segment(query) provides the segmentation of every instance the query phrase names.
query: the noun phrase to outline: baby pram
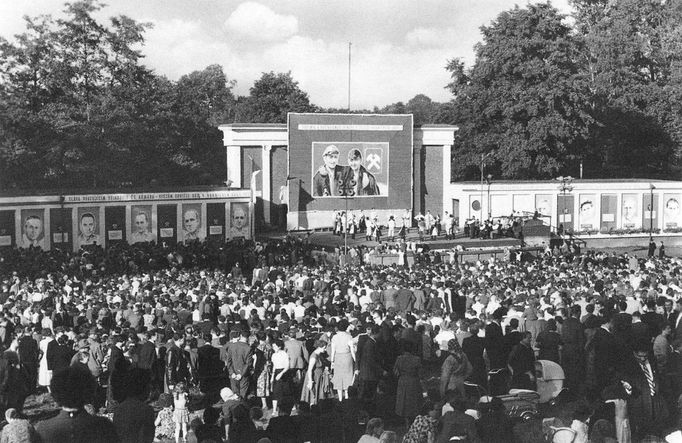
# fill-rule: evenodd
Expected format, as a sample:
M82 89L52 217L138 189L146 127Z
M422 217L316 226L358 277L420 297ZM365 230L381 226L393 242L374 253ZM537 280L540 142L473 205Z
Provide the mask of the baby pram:
M509 417L527 420L539 415L538 408L538 404L548 402L552 400L562 391L563 387L564 373L560 365L548 360L539 360L535 362L536 370L536 391L515 389L510 390L508 394L492 396L489 395L485 388L479 385L470 383L465 383L465 389L468 399L475 401L482 405L486 405L495 397L501 400Z

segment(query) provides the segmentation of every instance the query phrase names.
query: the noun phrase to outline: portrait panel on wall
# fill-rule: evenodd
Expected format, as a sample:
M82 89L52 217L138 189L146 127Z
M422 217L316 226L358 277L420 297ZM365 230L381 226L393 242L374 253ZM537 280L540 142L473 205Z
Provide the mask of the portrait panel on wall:
M579 226L581 230L589 230L596 229L598 225L598 220L596 208L596 195L590 194L581 194L579 202Z
M78 235L76 239L76 245L78 248L94 244L103 245L101 230L101 225L99 217L99 207L79 207L77 211L78 231Z
M621 224L624 229L629 229L638 227L641 222L638 201L638 195L634 194L622 194L621 215Z
M228 232L228 236L230 239L237 238L250 238L250 226L249 207L248 203L242 203L232 202L230 206L230 227Z
M681 220L682 212L680 206L680 195L674 194L665 194L663 202L663 211L665 227L668 228L678 228L682 225Z
M315 198L348 196L353 197L388 196L388 186L389 144L382 142L312 142L312 194Z
M44 224L45 220L45 213L44 209L22 209L21 212L22 227L21 232L22 232L21 239L19 243L19 247L28 248L31 246L45 249L46 245L45 236L45 228Z
M202 218L201 204L195 203L190 204L182 204L182 241L194 241L198 240L201 241L205 239L206 235L204 222Z
M156 241L156 235L153 228L152 209L152 205L133 205L131 208L131 230L128 241L130 244Z

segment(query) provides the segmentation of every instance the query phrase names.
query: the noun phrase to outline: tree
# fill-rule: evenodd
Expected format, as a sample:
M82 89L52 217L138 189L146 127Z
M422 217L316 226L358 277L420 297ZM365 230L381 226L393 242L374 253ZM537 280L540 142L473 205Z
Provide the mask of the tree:
M137 82L149 73L139 62L141 55L134 47L143 41L142 35L146 26L123 16L112 18L110 28L98 23L92 16L104 6L96 0L66 3L64 19L54 20L47 15L36 19L26 18L27 31L16 38L14 44L3 40L0 45L0 58L3 62L0 89L5 106L0 107L0 131L4 137L0 149L2 164L0 171L5 186L106 186L118 182L117 171L107 168L106 160L110 151L117 151L109 136L110 125L117 120L109 114L114 88L135 88Z
M641 175L666 177L674 171L670 168L680 163L682 140L682 115L679 103L682 60L682 13L679 1L665 2L658 0L621 0L617 2L602 0L574 0L576 26L582 39L581 52L590 89L592 112L599 123L591 133L590 144L596 147L588 164L597 173L607 176L630 176Z
M483 42L476 46L476 62L470 70L458 59L451 60L447 68L453 77L449 87L455 96L453 104L446 107L452 111L450 122L459 125L457 142L459 153L453 161L455 176L470 179L477 176L481 155L487 154L489 170L498 176L517 179L551 177L575 163L581 156L592 120L588 112L588 95L577 58L577 43L570 28L563 21L564 17L550 4L538 4L501 13L491 25L482 28Z
M250 90L250 96L238 99L237 120L244 122L271 123L287 123L287 112L315 112L318 108L310 103L308 95L299 88L298 82L294 81L290 73L278 73L271 72L263 74Z

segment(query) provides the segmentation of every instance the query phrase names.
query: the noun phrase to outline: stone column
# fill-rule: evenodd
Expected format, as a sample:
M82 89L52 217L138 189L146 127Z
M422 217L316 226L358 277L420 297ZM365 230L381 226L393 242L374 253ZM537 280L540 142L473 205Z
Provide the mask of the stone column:
M271 208L272 192L271 161L271 155L272 145L267 144L262 146L262 159L261 163L262 167L262 190L263 212L264 220L266 224L271 224Z
M243 186L241 174L241 146L226 146L227 179L230 188L242 188Z

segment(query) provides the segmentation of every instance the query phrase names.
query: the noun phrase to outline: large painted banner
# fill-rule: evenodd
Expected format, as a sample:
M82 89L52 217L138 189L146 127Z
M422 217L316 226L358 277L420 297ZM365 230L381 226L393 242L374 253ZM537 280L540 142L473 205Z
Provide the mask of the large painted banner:
M208 237L213 240L218 241L223 241L225 237L225 219L226 205L223 203L207 203L206 207L208 226Z
M289 117L288 127L289 143L289 211L311 214L315 212L339 210L347 204L355 210L403 210L412 208L412 174L413 120L411 115L299 114L291 113ZM305 227L307 223L306 216L301 214L300 226Z
M596 195L592 194L580 194L579 201L579 221L580 225L579 226L580 230L591 230L598 229L598 225L599 221L596 206Z
M79 207L77 211L78 229L78 234L76 240L76 247L80 248L84 246L92 245L96 244L102 246L103 244L101 230L101 221L99 216L100 212L99 207Z
M45 249L47 245L45 235L45 209L21 209L21 216L22 224L20 247L27 248L31 246L38 247Z
M663 198L663 217L664 227L667 229L672 229L682 227L682 212L680 206L680 194L665 194Z
M312 163L313 167L311 175L313 198L346 196L351 197L388 196L389 143L312 142Z

